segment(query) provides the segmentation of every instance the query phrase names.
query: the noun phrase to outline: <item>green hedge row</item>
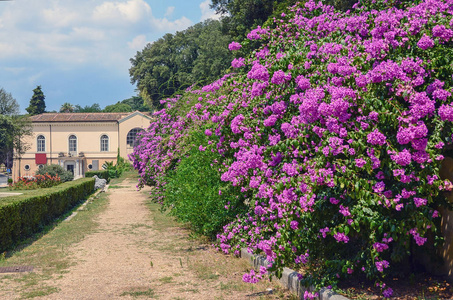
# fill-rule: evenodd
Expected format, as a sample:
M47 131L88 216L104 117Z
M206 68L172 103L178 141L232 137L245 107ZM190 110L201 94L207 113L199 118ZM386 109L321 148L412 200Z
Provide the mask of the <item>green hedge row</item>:
M95 179L91 178L84 178L74 181L67 182L51 188L39 189L34 194L27 194L5 198L0 201L0 253L12 248L15 244L34 233L38 232L45 225L50 223L70 209L93 192Z
M99 170L95 171L89 171L85 172L85 177L92 177L96 175L99 178L106 179L108 183L109 182L112 176L108 175L110 174L108 170Z

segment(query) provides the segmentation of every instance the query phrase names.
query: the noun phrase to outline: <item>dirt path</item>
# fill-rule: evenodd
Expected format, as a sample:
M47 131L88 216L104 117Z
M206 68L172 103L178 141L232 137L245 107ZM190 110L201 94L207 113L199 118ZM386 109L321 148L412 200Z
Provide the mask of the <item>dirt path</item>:
M268 286L253 287L245 286L240 281L243 271L237 271L231 263L238 264L237 260L215 253L207 247L198 247L186 239L187 232L176 228L156 229L149 208L144 205L147 199L145 194L135 190L135 180L128 179L119 186L108 191L109 201L107 209L98 216L99 229L88 235L79 243L72 246L67 253L73 263L62 275L42 283L54 287L56 292L34 299L133 299L138 298L177 299L259 299Z

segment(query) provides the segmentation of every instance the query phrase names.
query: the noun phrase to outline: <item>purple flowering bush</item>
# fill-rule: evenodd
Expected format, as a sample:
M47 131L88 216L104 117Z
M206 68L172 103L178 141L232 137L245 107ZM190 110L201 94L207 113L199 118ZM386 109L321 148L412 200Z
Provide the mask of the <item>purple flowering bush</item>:
M247 57L234 59L233 68L237 72L199 90L189 91L180 98L165 100L166 108L156 113L157 121L151 125L132 155L134 165L140 172L142 184L155 184L164 204L167 181L172 172L178 172L180 161L192 155L189 149L212 153L211 164L220 179L212 188L219 188L219 201L238 199L248 206L248 211L235 217L217 236L217 248L226 253L239 253L241 246L264 254L271 263L266 269L280 276L283 266L305 267L304 283L319 286L335 285L342 278L363 274L379 282L400 264L407 262L407 256L417 247L427 247L429 233L434 241L441 242L439 206L448 207L442 192L452 190L451 182L439 178L439 167L445 155L451 155L453 110L452 98L453 0L426 0L393 7L384 5L388 1L371 1L356 5L354 11L342 13L313 0L292 7L269 27L255 29L247 36L251 40L259 40L263 45ZM195 145L191 137L195 132L205 134L206 142ZM246 281L256 282L266 271L244 275ZM231 205L222 206L233 216L240 204ZM229 191L227 198L222 198L222 188ZM391 296L391 288L386 288L385 297ZM238 44L232 44L231 50L239 50Z
M133 162L133 167L139 171L140 179L138 186L150 185L156 187L152 193L155 200L161 203L164 210L168 209L179 221L189 224L192 230L196 233L214 238L224 225L234 219L236 215L244 212L247 208L239 188L221 181L217 164L223 158L218 152L211 149L207 150L217 137L215 129L209 121L212 114L206 110L207 105L215 105L227 97L218 94L221 87L225 93L224 82L231 75L226 75L221 79L198 90L189 89L183 98L178 97L161 101L165 108L155 113L156 122L153 122L145 132L140 134L140 140L130 157Z

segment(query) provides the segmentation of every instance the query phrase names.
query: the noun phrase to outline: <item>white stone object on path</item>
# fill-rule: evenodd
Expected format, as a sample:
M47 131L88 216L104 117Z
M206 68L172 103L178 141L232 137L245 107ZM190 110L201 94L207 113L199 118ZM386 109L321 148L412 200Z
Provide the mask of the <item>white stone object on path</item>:
M105 179L101 179L97 177L99 176L95 175L92 177L95 178L95 190L100 189L104 190L105 187L107 183L107 180Z

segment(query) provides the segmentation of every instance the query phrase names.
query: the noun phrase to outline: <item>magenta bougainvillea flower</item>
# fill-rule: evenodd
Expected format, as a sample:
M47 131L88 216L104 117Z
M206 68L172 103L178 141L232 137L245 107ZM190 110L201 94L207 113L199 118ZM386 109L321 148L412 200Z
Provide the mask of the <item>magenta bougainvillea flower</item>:
M281 19L275 17L273 26L253 29L246 37L250 40L259 40L262 46L246 57L233 60L232 65L235 72L199 89L189 89L183 96L164 100L165 109L154 113L155 120L142 135L131 156L134 167L140 172L140 184L155 184L155 197L165 205L166 185L172 173L178 171L179 163L196 151L213 157L205 167L214 167L223 186L214 189L219 201L231 197L238 203L225 203L225 214L231 213L229 221L217 235L216 248L225 253L238 254L242 246L264 254L269 262L266 271L282 270L286 262L315 265L317 274L305 274L302 279L312 283L321 278L328 278L333 285L340 279L361 273L378 281L389 271L395 249L405 254L412 242L421 247L428 243L425 236L428 230L440 235L436 220L441 214L436 210L444 201L442 191L452 189L451 183L440 178L438 171L447 149L452 146L453 130L452 78L449 64L441 60L449 53L453 36L453 3L449 0L427 0L388 7L385 0L363 1L348 12L340 12L319 2L311 0L289 8ZM251 272L244 275L244 281L257 282L265 273ZM240 44L231 42L229 49L233 51L240 49ZM241 204L247 211L233 214ZM392 290L388 288L383 291L385 297L390 297ZM231 192L223 192L225 187L231 188ZM204 190L204 181L198 188Z

